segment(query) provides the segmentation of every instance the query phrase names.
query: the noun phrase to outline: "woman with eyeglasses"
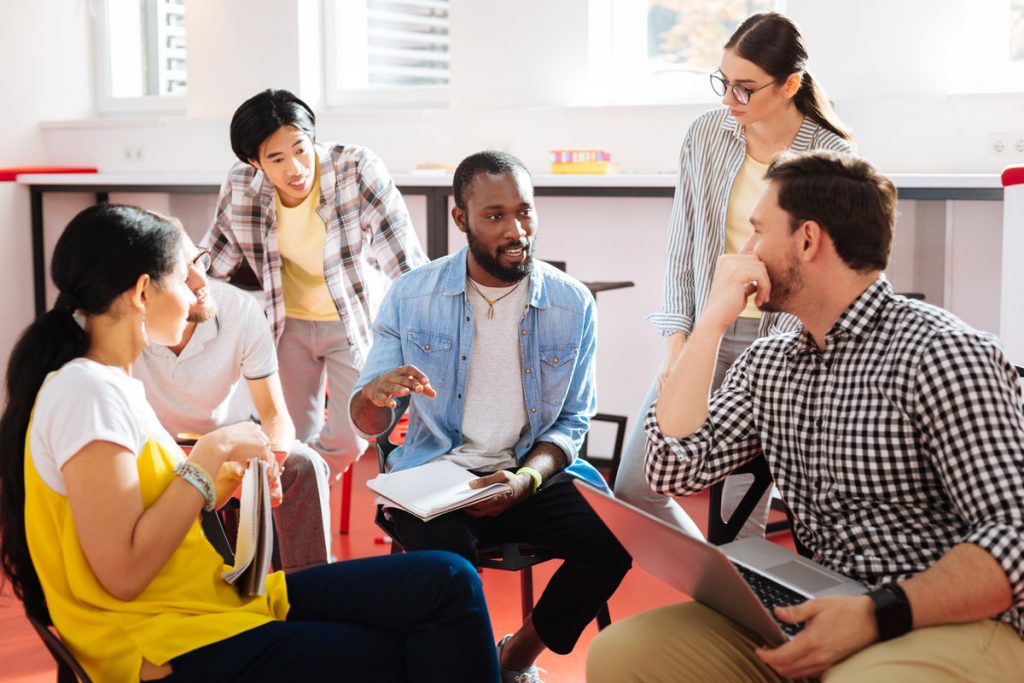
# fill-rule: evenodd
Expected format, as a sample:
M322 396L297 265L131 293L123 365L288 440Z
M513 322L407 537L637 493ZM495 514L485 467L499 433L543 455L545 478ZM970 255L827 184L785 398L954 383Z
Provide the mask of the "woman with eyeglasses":
M188 459L156 418L140 382L131 376L132 366L146 343L177 344L185 329L188 310L196 300L187 283L188 259L180 223L135 207L105 203L84 210L70 222L54 248L51 272L59 293L55 305L24 330L8 361L6 403L0 423L0 554L3 571L31 617L51 622L92 681L335 681L498 681L498 661L480 580L470 562L448 552L420 552L325 564L288 575L278 571L266 577L263 594L248 598L223 580L224 561L203 535L197 517L231 495L243 465L258 456L274 468L269 438L251 421L214 430L197 441Z
M649 318L667 340L666 355L658 376L651 388L625 448L615 487L616 495L699 537L699 529L675 501L651 491L643 472L645 436L643 423L665 377L671 371L708 297L717 257L725 253L738 253L752 233L749 217L755 202L768 185L763 176L772 158L786 150L826 149L848 153L853 151L850 133L838 119L829 101L806 68L808 57L801 34L792 20L778 13L769 12L752 15L737 28L724 47L720 68L710 78L713 90L726 106L706 113L694 120L683 142L679 174L669 228L663 309ZM732 363L757 337L795 327L796 320L783 314L761 313L751 298L744 313L723 337L712 387L718 388ZM727 479L723 496L723 517L728 518L752 480L752 475L735 475ZM763 535L767 518L770 490L749 518L739 535Z

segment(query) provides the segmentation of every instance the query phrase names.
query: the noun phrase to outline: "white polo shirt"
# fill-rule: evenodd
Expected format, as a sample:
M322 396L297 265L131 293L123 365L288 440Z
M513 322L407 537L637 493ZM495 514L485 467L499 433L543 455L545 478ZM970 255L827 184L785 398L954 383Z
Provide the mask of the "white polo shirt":
M244 380L262 379L278 372L277 359L269 324L258 301L251 295L231 285L216 281L209 281L210 293L219 310L214 318L199 325L179 356L164 346L155 344L148 345L132 367L132 375L143 383L148 400L162 424L172 436L182 433L204 434L218 427L250 419L255 413Z

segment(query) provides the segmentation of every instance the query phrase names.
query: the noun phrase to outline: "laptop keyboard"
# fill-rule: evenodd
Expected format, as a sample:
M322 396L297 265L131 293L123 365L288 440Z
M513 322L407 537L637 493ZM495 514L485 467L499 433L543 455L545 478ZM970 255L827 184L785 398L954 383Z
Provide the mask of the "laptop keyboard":
M733 563L736 568L755 594L768 610L783 632L792 637L805 627L803 623L792 624L781 621L774 615L774 607L779 606L788 606L805 602L808 598L768 578L741 565Z

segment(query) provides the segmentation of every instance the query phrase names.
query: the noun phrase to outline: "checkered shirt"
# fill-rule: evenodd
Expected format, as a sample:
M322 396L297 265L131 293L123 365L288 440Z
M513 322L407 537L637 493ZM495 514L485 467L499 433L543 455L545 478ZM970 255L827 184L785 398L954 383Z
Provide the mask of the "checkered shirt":
M647 434L646 473L653 488L662 493L690 495L710 486L763 451L781 494L796 517L795 534L822 564L873 587L925 571L956 544L972 543L988 551L1005 570L1013 591L1013 608L997 617L1024 633L1024 414L1017 375L994 336L974 330L942 309L896 295L882 275L855 300L826 335L826 351L820 352L806 329L758 340L739 358L710 402L707 422L689 438L675 439L660 434L653 407L644 420Z
M356 366L361 368L371 345L371 324L384 292L373 269L393 279L428 261L413 230L406 204L381 160L365 147L326 143L313 146L319 160L320 202L317 212L325 222L324 271L326 284L346 330ZM248 164L238 163L232 169L220 192L214 222L201 243L212 251L211 277L227 279L245 259L262 285L265 297L264 310L272 326L275 340L279 340L286 323L274 199L275 189L262 172Z

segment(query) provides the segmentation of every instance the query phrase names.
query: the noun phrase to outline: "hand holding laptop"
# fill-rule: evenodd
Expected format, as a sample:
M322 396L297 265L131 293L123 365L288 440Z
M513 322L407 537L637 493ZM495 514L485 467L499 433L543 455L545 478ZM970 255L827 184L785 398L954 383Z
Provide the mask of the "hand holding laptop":
M834 664L874 643L879 638L873 601L865 595L852 596L832 595L812 599L797 605L775 608L775 616L788 623L804 623L804 629L790 641L775 648L759 647L756 652L759 658L781 675L791 678L817 677Z

